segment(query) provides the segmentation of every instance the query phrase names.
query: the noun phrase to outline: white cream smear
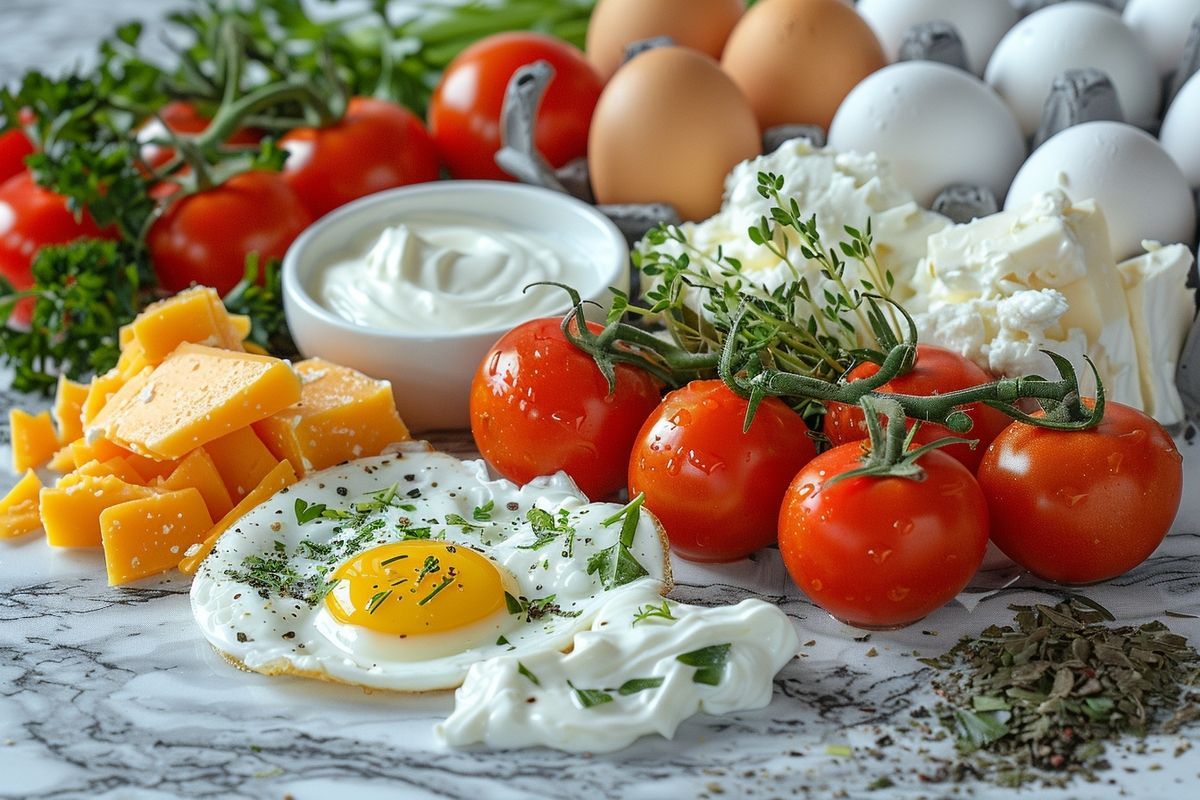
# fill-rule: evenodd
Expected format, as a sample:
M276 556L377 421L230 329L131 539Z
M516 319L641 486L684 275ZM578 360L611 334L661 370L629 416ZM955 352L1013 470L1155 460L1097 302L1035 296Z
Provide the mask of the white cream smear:
M797 653L800 641L788 617L775 606L752 598L734 606L708 608L662 600L659 581L647 578L612 596L598 613L590 629L575 634L571 652L544 651L526 656L500 656L473 664L457 694L452 716L434 728L441 741L456 746L480 743L499 749L544 746L571 752L609 752L629 746L641 736L656 733L670 739L682 721L700 712L717 715L767 707L773 696L773 678Z
M315 293L322 305L354 324L394 331L415 332L473 331L512 325L528 319L564 311L569 303L566 294L555 286L536 286L524 291L532 283L550 281L568 284L586 291L595 281L590 263L565 244L531 230L516 229L484 220L462 222L432 217L386 228L363 255L347 258L324 269Z

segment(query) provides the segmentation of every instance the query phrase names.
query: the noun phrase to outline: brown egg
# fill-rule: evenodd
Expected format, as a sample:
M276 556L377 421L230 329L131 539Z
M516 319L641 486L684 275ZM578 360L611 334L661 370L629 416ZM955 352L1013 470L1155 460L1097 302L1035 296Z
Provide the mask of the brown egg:
M619 69L603 92L593 115L589 140L589 167L596 200L604 204L665 202L673 205L685 220L704 220L719 211L725 178L735 165L761 153L761 137L752 109L735 84L710 57L688 48L666 47L644 52Z
M728 39L721 64L747 96L763 129L782 124L816 124L827 130L842 100L863 78L889 63L875 34L852 6L842 0L760 0L745 14Z
M605 80L612 76L623 62L625 49L631 43L659 36L670 36L677 45L694 48L719 60L729 34L745 11L745 0L599 0L592 15L587 32L586 49L587 57Z

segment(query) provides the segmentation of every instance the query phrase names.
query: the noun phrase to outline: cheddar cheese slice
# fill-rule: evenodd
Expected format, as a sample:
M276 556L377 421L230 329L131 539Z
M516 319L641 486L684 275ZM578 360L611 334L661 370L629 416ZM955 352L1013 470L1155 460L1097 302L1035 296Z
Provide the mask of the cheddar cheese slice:
M197 286L148 306L130 326L133 340L141 348L149 365L158 365L182 343L189 342L241 352L241 336L237 325L230 319L216 291L210 287Z
M11 409L9 416L11 438L13 471L19 473L31 468L37 468L49 461L56 453L60 446L50 413L43 412L35 416L18 409Z
M295 364L295 368L303 383L299 403L255 424L256 431L277 458L289 460L299 475L323 469L350 459L379 455L388 445L407 440L409 434L395 407L391 386L387 381L374 380L352 369L315 358Z
M161 460L178 459L193 449L274 414L300 400L300 380L285 360L183 343L157 368L144 370L123 386L85 429L89 442L97 436L144 456Z
M212 550L221 536L239 520L253 509L265 502L282 489L296 482L297 476L290 463L283 459L269 474L210 530L203 542L190 548L179 564L179 569L186 574L193 574L200 564Z
M82 410L90 388L86 385L72 381L64 375L60 375L57 387L54 406L52 414L56 425L60 445L66 445L83 436Z
M203 448L198 448L183 459L169 476L159 479L155 486L163 490L174 491L192 487L199 491L205 502L212 519L219 520L233 508L233 502L222 478L212 459Z
M71 446L67 445L56 452L47 465L50 470L60 474L64 474L73 471L77 466L74 459L74 455Z
M263 443L251 427L246 427L235 431L206 444L203 448L211 458L228 491L230 497L236 502L257 486L279 461Z
M175 568L188 548L201 542L212 526L212 520L200 492L192 487L182 490L153 495L111 506L100 512L99 521L109 585L121 585Z
M85 475L69 485L42 489L39 496L39 511L49 544L56 547L99 547L102 543L99 518L101 512L108 507L153 495L154 491L148 488L127 483L112 475L90 476Z
M38 509L40 492L42 484L33 470L28 470L18 483L0 500L0 539L14 538L36 531L41 525Z

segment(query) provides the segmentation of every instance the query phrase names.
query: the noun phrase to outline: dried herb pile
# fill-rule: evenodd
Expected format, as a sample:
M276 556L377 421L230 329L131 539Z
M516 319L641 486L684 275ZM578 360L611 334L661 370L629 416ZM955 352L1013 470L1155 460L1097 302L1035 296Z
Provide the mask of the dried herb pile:
M1001 783L1018 784L1032 778L1031 769L1089 776L1108 765L1104 759L1105 743L1126 734L1141 736L1151 732L1172 733L1200 716L1200 656L1187 640L1157 621L1139 626L1108 627L1115 619L1108 611L1084 598L1075 597L1056 605L1010 606L1016 612L1015 625L990 627L974 638L965 638L940 658L921 661L944 672L934 680L934 688L948 703L939 710L942 721L957 734L959 751L966 756L984 751L1001 758L975 766Z

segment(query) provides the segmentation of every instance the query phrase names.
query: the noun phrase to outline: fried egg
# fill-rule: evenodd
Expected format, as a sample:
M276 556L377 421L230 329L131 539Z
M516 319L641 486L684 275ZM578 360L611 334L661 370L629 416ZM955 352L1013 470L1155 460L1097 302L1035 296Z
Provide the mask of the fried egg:
M223 536L198 571L191 590L192 612L207 640L228 659L246 669L267 674L295 674L372 688L416 692L459 687L472 664L500 656L519 658L568 649L576 633L590 628L605 603L624 592L644 592L647 582L663 594L671 587L667 544L659 524L638 505L592 504L565 475L537 479L522 487L489 477L485 466L411 445L398 452L353 462L312 474L252 511Z

